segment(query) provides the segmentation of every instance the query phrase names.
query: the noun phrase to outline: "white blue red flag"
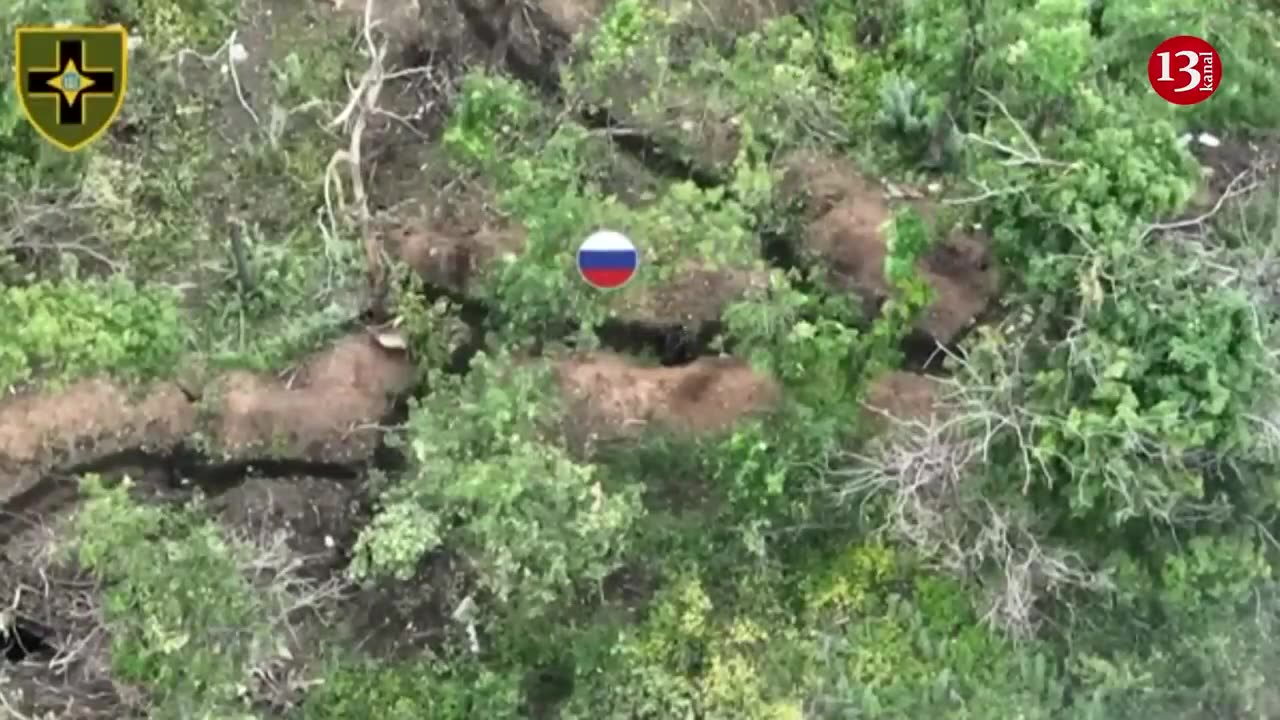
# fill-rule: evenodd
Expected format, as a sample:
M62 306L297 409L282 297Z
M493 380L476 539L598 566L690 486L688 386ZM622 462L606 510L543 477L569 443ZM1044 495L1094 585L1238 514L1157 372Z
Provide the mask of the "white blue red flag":
M583 242L577 253L577 264L582 277L592 286L599 289L611 289L620 288L633 278L638 268L639 254L633 243L625 236L615 231L603 230L594 233Z

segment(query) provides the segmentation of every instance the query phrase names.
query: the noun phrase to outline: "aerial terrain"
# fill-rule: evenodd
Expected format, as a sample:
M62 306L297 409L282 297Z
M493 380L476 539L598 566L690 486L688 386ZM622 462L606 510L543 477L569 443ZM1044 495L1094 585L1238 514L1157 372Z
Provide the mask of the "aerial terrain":
M0 111L0 718L410 720L1280 719L1280 4L1264 0L10 0L0 5L6 64L14 64L13 29L26 25L122 25L130 38L124 107L100 139L70 154L50 145L28 123L7 70ZM1193 105L1166 102L1147 77L1156 46L1179 34L1206 39L1220 56L1213 95ZM593 289L576 268L578 245L601 228L625 234L641 255L636 276L619 289Z

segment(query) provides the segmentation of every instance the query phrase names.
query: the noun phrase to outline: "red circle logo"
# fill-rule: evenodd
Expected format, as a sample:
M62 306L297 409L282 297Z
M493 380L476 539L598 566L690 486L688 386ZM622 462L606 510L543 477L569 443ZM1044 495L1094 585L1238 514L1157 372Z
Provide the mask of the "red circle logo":
M1156 47L1149 59L1148 66L1149 82L1157 94L1168 102L1179 105L1193 105L1208 99L1218 88L1221 78L1221 63L1219 55L1212 45L1199 37L1184 35L1169 38Z

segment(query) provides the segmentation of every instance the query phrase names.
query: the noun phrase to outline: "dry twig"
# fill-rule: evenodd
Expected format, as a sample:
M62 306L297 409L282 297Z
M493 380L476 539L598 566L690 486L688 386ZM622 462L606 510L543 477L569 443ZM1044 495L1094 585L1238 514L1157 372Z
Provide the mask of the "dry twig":
M1183 220L1160 223L1154 223L1147 226L1141 234L1140 239L1145 239L1155 232L1183 229L1202 225L1215 216L1221 211L1227 201L1233 198L1250 193L1260 185L1260 181L1256 180L1241 185L1244 178L1254 171L1250 168L1243 171L1236 175L1229 183L1210 210L1195 217Z
M348 167L359 232L363 242L370 286L375 292L380 287L383 275L380 245L373 229L361 164L361 147L369 115L377 113L377 104L386 76L383 65L389 45L384 41L380 47L374 40L373 33L376 23L373 18L375 0L366 0L361 33L371 61L346 106L331 122L332 126L348 127L349 141L347 149L335 151L326 169L325 183L326 211L331 219L335 216L331 203L330 183L341 185L336 175L338 165L345 163Z

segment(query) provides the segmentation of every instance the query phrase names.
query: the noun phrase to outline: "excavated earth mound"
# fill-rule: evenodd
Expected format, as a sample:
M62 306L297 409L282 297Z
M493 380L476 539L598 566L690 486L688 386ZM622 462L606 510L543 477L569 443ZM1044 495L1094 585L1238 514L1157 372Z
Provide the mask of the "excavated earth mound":
M215 378L198 391L199 401L176 383L164 382L133 390L106 378L87 379L55 391L32 391L0 403L0 503L34 490L52 469L89 465L128 451L165 453L199 433L209 450L228 460L275 457L320 462L352 462L369 458L380 436L377 424L391 410L394 397L409 389L414 372L406 353L386 350L365 332L345 337L305 361L289 380L236 370Z
M362 333L349 336L305 362L294 376L284 383L273 376L238 372L226 374L213 389L222 402L216 402L211 428L214 447L230 458L278 457L333 463L355 462L370 457L382 435L377 423L391 411L394 398L410 389L415 373L407 354L384 349L371 336Z
M876 424L882 424L891 419L903 421L924 420L940 414L939 397L944 388L941 380L931 376L902 371L891 371L880 376L870 383L864 403L867 419Z
M55 467L86 464L114 454L137 449L163 451L171 448L194 431L197 417L196 407L175 383L158 383L133 392L110 380L95 378L77 382L57 391L24 393L0 403L0 503L32 490L45 474Z
M890 289L883 273L888 250L885 229L895 210L879 184L858 171L849 161L804 152L786 158L787 175L784 186L789 194L806 202L809 220L804 239L806 251L828 265L838 286L857 295L871 312L887 299ZM919 270L936 295L917 328L938 343L951 343L983 314L998 294L999 279L986 239L963 228L951 228L919 263ZM910 201L928 221L937 215L937 209L921 201Z
M609 353L589 353L566 359L557 365L558 382L569 407L572 426L570 435L590 443L633 438L648 430L657 429L697 435L714 434L725 430L745 417L768 411L779 403L782 393L776 382L751 369L744 361L727 357L706 357L680 367L645 367L621 356Z

